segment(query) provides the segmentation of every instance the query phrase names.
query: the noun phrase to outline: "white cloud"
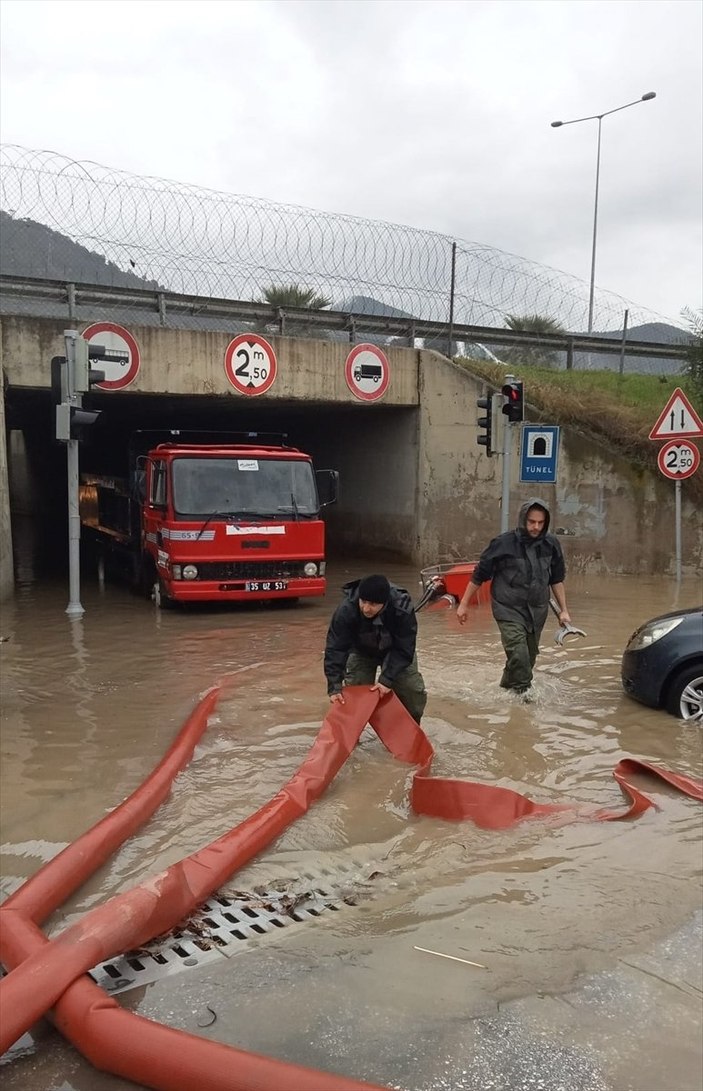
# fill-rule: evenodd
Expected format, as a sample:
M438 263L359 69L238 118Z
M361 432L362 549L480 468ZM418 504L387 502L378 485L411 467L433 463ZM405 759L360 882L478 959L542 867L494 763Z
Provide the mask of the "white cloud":
M168 177L199 185L428 228L509 251L589 279L597 125L594 121L552 130L549 122L605 111L655 89L658 98L604 119L596 283L674 318L684 304L701 305L701 5L687 0L434 2L321 0L178 2L4 0L2 7L2 139L136 172Z

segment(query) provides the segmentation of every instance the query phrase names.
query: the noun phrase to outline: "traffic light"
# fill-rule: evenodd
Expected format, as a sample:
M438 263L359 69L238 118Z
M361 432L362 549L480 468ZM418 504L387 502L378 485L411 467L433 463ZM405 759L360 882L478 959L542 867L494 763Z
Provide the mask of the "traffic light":
M90 428L100 416L100 411L85 409L79 406L63 402L56 406L56 439L62 442L66 442L70 440L76 440L85 442L88 438Z
M493 453L492 446L492 409L493 395L488 396L478 399L476 403L478 408L486 411L486 415L477 419L477 424L479 428L484 430L484 434L478 436L477 441L478 445L485 447L487 456L491 457Z
M502 385L501 392L506 400L502 408L502 412L506 415L509 422L521 422L524 418L524 385L522 381L514 381Z
M83 337L75 337L74 346L75 344L73 368L73 392L78 393L88 393L92 385L105 380L105 372L91 368L91 361L97 359L104 359L108 355L104 346L90 345Z
M100 416L100 411L82 407L82 394L90 391L91 385L105 380L105 372L91 369L91 360L104 358L108 355L104 347L91 345L74 330L64 331L66 355L51 358L51 383L52 395L55 405L55 438L61 442L78 441L86 442L90 435L90 429Z

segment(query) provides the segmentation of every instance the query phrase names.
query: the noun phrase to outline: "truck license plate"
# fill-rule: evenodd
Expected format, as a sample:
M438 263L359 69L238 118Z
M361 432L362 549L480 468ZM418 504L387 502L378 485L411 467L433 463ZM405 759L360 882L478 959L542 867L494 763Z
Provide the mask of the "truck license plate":
M288 589L288 582L284 580L273 580L271 581L247 581L245 590L248 592L259 592L282 591Z

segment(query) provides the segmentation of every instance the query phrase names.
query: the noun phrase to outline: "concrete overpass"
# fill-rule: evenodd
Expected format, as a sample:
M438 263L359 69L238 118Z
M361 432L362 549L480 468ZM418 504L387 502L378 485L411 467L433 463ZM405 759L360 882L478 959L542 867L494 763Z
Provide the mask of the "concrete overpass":
M286 432L289 444L311 452L317 465L340 470L340 503L328 513L329 553L404 560L417 565L475 555L500 527L501 458L488 459L477 444L476 400L483 392L483 382L437 353L395 346L387 348L388 384L381 396L375 398L372 384L349 382L350 343L264 334L276 357L276 380L261 393L245 394L232 383L233 363L226 367L226 354L235 334L221 331L125 324L139 349L139 369L125 388L91 392L91 403L103 411L91 445L81 447L81 468L121 473L129 433L136 428L186 428ZM656 572L673 571L673 544L662 535L662 525L673 526L673 486L645 470L635 470L623 459L576 433L562 434L558 484L538 489L553 508L553 525L567 534L565 545L571 564L610 571ZM0 497L0 531L4 536L4 590L11 588L9 525L21 503L31 511L43 539L60 553L65 537L65 461L62 447L55 442L50 385L50 358L63 354L64 319L9 314L0 320L5 421L10 438L9 480ZM684 567L692 569L703 560L703 515L684 502ZM518 484L518 451L513 454L511 514L536 486ZM104 316L97 313L72 325L81 331Z

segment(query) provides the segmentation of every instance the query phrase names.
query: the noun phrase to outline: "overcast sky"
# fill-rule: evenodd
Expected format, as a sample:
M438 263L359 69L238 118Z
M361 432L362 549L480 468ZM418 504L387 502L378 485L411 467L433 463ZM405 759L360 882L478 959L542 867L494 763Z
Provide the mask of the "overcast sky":
M605 112L653 90L658 96L603 120L596 284L669 317L702 305L702 5L696 0L448 0L137 0L1 0L1 140L127 170L275 200L426 228L495 247L590 279L597 131L596 120L553 130L549 122Z

